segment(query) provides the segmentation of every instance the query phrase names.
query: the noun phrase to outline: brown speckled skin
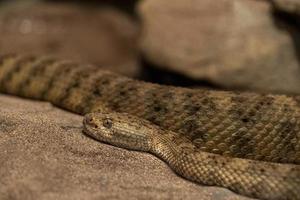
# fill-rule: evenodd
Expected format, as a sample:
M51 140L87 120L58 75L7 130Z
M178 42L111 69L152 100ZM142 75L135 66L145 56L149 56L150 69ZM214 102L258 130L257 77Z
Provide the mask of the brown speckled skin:
M227 157L218 157L216 162L220 162L224 159L232 161L232 171L238 167L245 167L251 161L229 158L230 157L244 158L261 161L270 161L278 163L290 163L285 165L281 164L284 173L292 174L276 179L277 170L273 171L271 164L263 164L264 167L270 165L269 171L276 181L272 179L268 180L275 184L277 188L284 187L276 192L282 197L272 199L300 199L299 195L295 192L299 190L299 169L296 164L300 164L300 134L299 130L300 120L300 97L290 97L283 95L269 95L250 93L239 93L192 89L164 86L133 80L116 74L101 70L96 67L78 65L70 62L56 61L51 58L45 57L39 58L27 56L7 55L0 58L0 91L6 93L24 97L48 101L62 108L81 114L92 112L106 108L112 111L128 113L137 117L148 120L166 130L176 132L180 141L184 140L191 144L200 152L209 152L214 154L200 154L209 160L205 162L196 163L191 166L198 165L207 170L202 178L215 179L220 179L219 183L223 183L221 175L226 173L223 168L219 170L223 173L216 175L215 170L219 165L214 166L206 155L226 155ZM243 194L265 198L261 192L252 191L253 195L243 192L247 188L237 189L241 181L237 175L229 186L225 184L222 185ZM260 181L265 176L260 176L258 172L250 168L241 171L249 171L259 185ZM194 154L182 158L184 163L192 163L201 159L192 158ZM181 169L182 175L193 180L197 175ZM270 194L276 191L264 189ZM190 168L190 165L183 168ZM208 184L211 182L203 181Z

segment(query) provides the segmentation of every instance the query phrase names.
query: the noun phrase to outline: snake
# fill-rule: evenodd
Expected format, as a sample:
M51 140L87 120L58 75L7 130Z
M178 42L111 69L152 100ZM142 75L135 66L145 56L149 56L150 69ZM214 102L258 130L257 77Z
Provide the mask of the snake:
M228 91L219 91L208 89L195 89L162 85L133 79L108 71L103 70L98 66L79 64L73 61L59 60L49 56L37 56L13 54L0 56L0 92L25 98L47 101L58 107L84 116L83 125L83 132L98 141L110 144L121 148L151 153L166 162L173 171L184 178L202 185L216 186L223 187L245 196L262 199L281 200L300 199L300 129L300 97L296 95L265 94L261 93Z

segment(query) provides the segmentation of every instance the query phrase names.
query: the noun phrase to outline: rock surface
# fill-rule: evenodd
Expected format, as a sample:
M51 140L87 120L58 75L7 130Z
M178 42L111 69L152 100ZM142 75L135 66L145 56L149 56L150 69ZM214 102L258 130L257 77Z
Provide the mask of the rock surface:
M125 150L101 143L88 137L82 133L82 116L76 115L57 108L45 102L38 102L0 95L0 200L12 199L16 200L49 199L56 199L60 200L69 199L186 199L219 200L243 200L250 199L235 194L223 188L201 186L185 180L175 174L164 162L149 154Z
M295 14L300 15L300 1L298 0L273 0L274 4L275 5L277 9L283 10L283 11Z
M0 18L0 35L1 33L0 44L1 54L9 52L41 54L47 54L66 59L70 59L86 63L92 63L107 69L121 73L130 76L134 76L138 70L138 57L137 46L138 26L128 15L112 7L107 7L87 6L64 3L42 3L22 1L23 2L14 3L1 7Z
M300 43L294 42L300 37L299 32L288 28L273 19L272 13L272 6L270 2L266 1L242 0L221 0L217 1L205 0L200 1L190 0L183 1L179 0L146 0L139 3L138 10L142 20L142 31L141 48L146 59L159 67L180 73L194 79L204 79L227 88L249 89L266 91L271 92L300 93L300 75L299 54L296 50Z

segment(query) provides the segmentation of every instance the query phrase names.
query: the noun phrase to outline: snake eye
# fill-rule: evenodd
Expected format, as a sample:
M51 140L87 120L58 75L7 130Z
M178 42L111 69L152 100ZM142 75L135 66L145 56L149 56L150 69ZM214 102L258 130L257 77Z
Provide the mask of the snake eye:
M113 123L114 122L110 119L104 119L103 122L103 126L109 129L110 128L112 127Z

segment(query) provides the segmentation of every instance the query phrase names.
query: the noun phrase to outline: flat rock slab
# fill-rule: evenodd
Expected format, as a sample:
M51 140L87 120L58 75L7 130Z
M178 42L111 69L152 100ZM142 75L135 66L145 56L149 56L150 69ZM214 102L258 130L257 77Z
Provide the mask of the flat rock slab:
M126 150L101 143L88 137L82 133L82 117L57 108L48 103L26 100L8 96L0 95L0 200L12 199L16 200L49 199L138 199L198 199L207 200L212 199L235 200L250 199L235 194L228 190L222 188L201 186L185 180L177 175L161 160L150 154Z
M271 2L250 0L220 0L216 1L206 0L197 1L193 0L145 0L140 2L138 9L142 24L141 48L146 59L158 67L179 73L196 80L206 80L226 88L248 89L272 92L295 93L300 93L300 81L299 46L300 31L293 30L285 24L275 20Z
M22 1L18 2L10 3L1 6L0 19L0 44L1 54L6 53L30 53L36 55L53 55L60 58L66 59L70 59L75 61L94 64L103 68L130 76L135 76L139 70L137 45L138 31L138 26L129 15L111 6L86 6L69 3L58 3L30 1Z

